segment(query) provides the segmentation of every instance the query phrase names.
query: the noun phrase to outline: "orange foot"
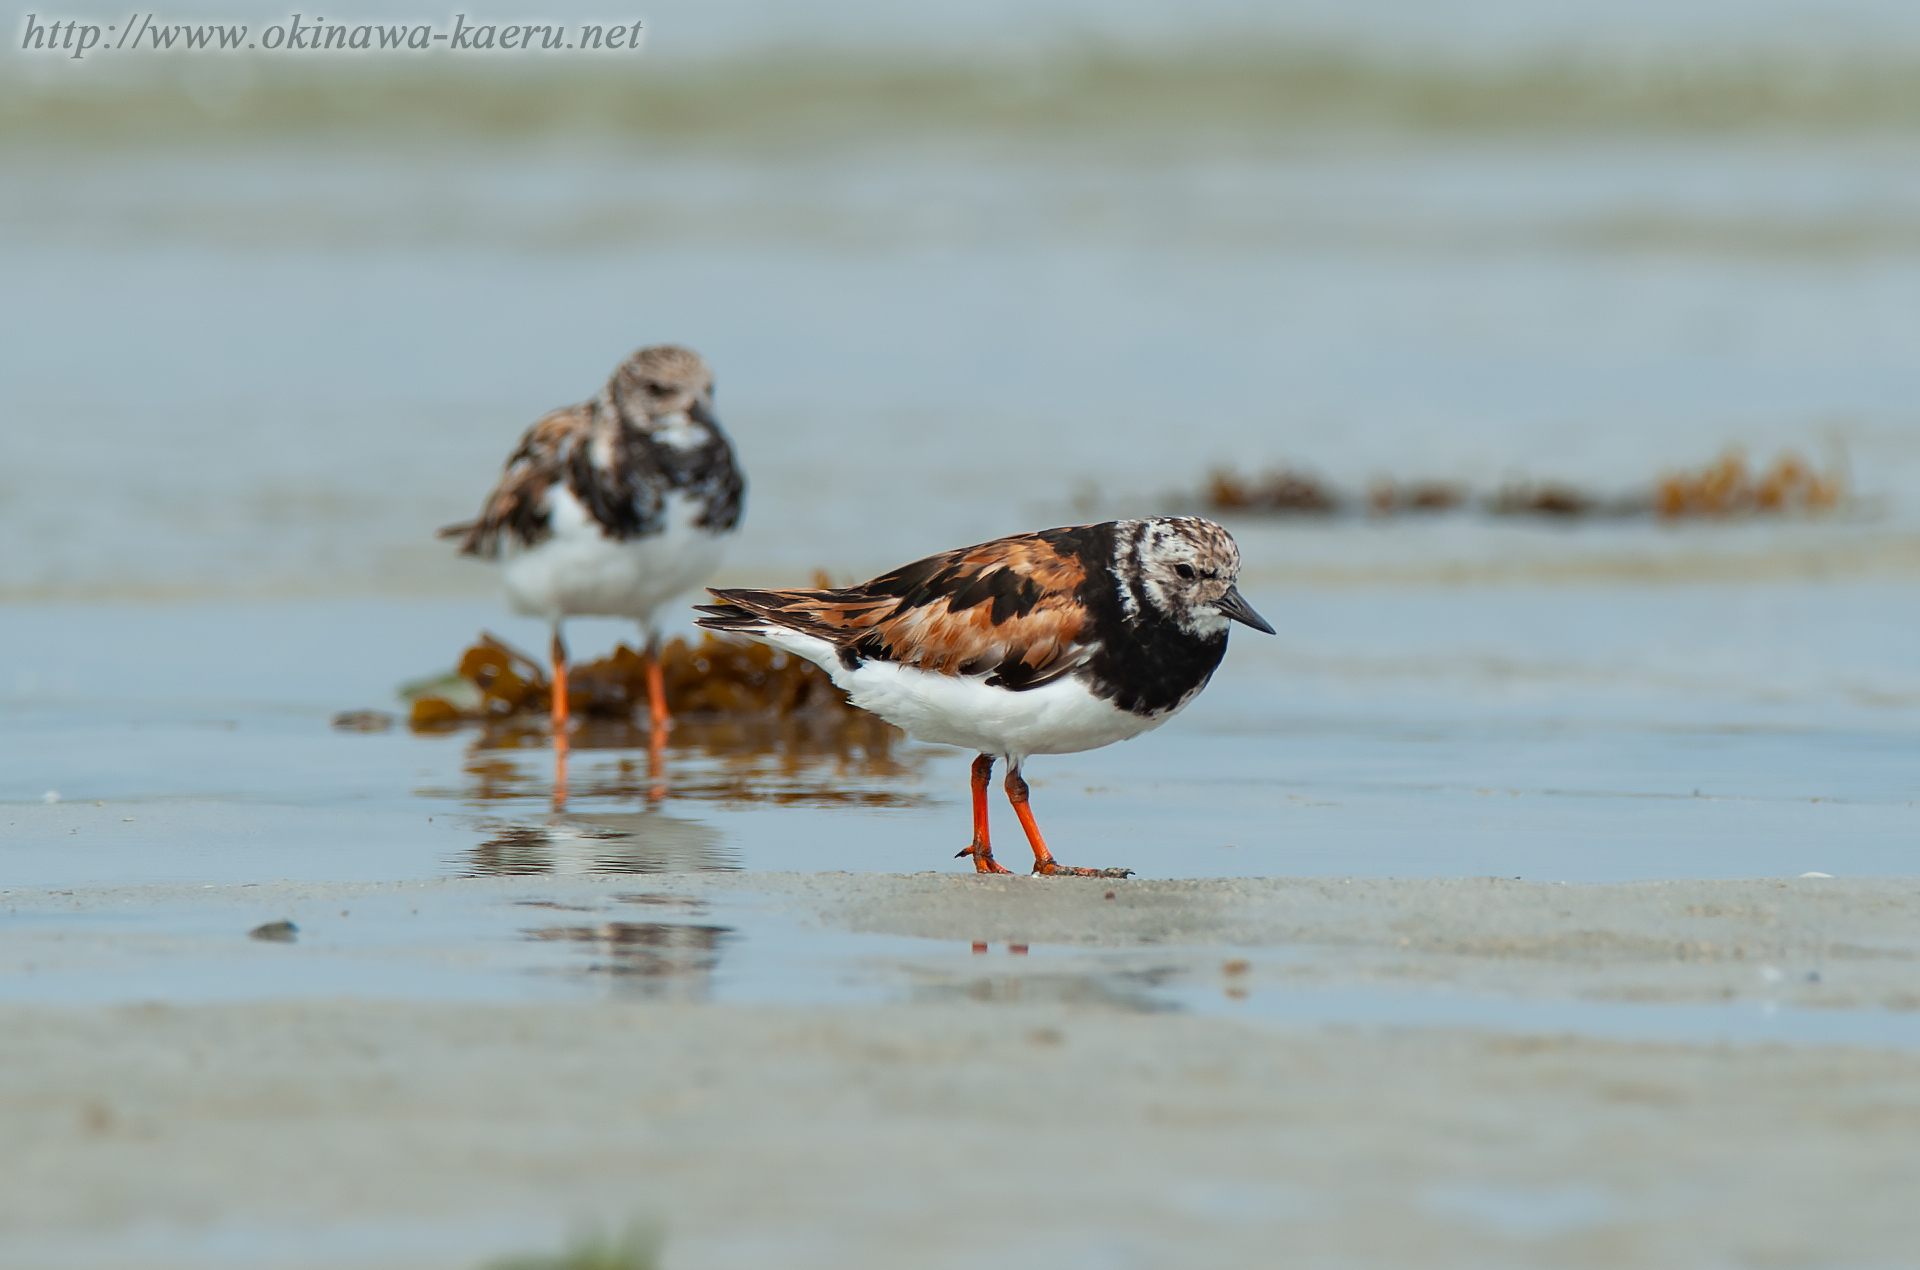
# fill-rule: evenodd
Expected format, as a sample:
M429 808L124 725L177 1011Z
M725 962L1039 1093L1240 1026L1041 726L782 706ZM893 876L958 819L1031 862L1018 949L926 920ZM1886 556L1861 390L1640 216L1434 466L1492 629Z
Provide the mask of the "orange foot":
M1030 809L1028 786L1016 768L1006 776L1006 787L1010 801L1027 837L1035 858L1032 873L1044 876L1072 876L1111 879L1124 879L1132 874L1134 870L1117 868L1101 869L1076 868L1059 864L1048 848Z
M956 853L956 858L972 856L977 873L988 873L1011 874L1011 870L999 864L993 857L990 848L972 845Z
M1055 877L1066 876L1112 879L1125 879L1134 873L1132 869L1120 868L1082 868L1063 865L1052 859L1036 862L1033 872L1038 875Z

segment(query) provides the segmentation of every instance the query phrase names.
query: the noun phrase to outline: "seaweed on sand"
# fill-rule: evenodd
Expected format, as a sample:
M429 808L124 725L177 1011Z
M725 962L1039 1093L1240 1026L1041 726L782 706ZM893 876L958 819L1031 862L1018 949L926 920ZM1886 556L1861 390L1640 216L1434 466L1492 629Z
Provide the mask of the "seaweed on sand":
M1456 510L1467 501L1470 492L1463 486L1452 482L1436 480L1420 480L1405 482L1381 480L1370 486L1367 496L1367 510L1374 515L1389 515L1409 513L1438 513Z
M812 663L763 644L706 634L694 645L675 637L661 651L662 674L669 710L676 718L769 720L804 714L840 715L857 711L827 675ZM522 719L531 723L549 715L553 687L546 669L530 656L485 632L462 654L455 673L401 690L411 703L410 725L416 730L435 731ZM568 674L568 704L572 714L585 720L627 720L646 705L645 658L623 643L605 657L573 667Z
M1489 514L1501 516L1535 516L1561 520L1597 517L1629 517L1645 514L1650 504L1645 497L1635 495L1609 496L1561 482L1516 482L1501 487L1483 501L1483 507Z
M577 757L599 751L601 759L576 766L569 782L572 798L623 801L661 796L728 803L888 806L915 805L922 796L891 787L917 772L925 754L903 748L904 732L858 708L813 664L758 643L707 635L694 643L675 638L662 649L662 671L673 723L666 744L677 758L672 781L665 784L650 750L661 740L647 722L644 658L624 645L600 660L577 665L569 673L569 700L574 719L568 747ZM465 757L466 788L420 790L423 794L496 805L548 799L553 788L542 771L517 759L514 752L544 750L551 745L550 680L543 667L526 654L484 633L460 660L458 672L401 689L412 702L412 728L418 733L476 732Z
M1750 472L1744 454L1736 448L1727 450L1719 459L1696 471L1668 472L1657 483L1653 508L1662 519L1697 517L1717 518L1760 515L1813 515L1836 511L1846 496L1846 486L1838 469L1821 474L1795 452L1783 452L1765 471Z
M1341 510L1343 500L1318 477L1284 468L1270 471L1255 479L1247 479L1228 469L1217 469L1209 477L1205 498L1208 508L1220 511L1250 511L1274 514L1329 515Z
M1316 477L1283 467L1251 479L1224 467L1209 474L1200 501L1212 513L1328 516L1356 507L1375 517L1477 510L1487 515L1564 521L1651 516L1663 520L1788 516L1809 517L1833 513L1850 505L1846 481L1839 467L1821 473L1795 451L1784 451L1763 471L1750 470L1742 452L1734 447L1701 469L1667 472L1650 484L1610 493L1564 480L1512 480L1476 497L1468 484L1445 480L1376 480L1361 498L1352 497Z

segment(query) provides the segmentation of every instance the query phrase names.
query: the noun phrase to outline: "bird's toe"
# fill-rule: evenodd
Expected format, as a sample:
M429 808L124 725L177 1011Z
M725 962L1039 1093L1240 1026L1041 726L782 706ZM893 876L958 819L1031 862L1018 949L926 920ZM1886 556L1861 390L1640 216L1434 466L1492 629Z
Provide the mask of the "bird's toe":
M1034 872L1043 876L1061 877L1068 876L1120 880L1130 876L1136 871L1124 868L1082 868L1050 863L1036 866Z

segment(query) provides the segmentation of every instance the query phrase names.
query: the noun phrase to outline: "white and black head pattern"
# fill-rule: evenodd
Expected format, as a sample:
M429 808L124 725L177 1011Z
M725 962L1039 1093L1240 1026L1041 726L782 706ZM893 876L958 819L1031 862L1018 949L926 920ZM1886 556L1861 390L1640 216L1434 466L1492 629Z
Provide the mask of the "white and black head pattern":
M1190 517L1165 517L1115 522L1113 572L1119 584L1121 609L1130 623L1138 623L1155 617L1169 621L1184 633L1206 639L1223 635L1235 619L1271 634L1272 630L1240 597L1235 586L1240 565L1239 548L1226 530L1212 521Z
M1224 655L1230 623L1236 620L1268 634L1274 631L1241 597L1235 585L1240 562L1237 546L1224 528L1203 518L1165 517L1112 522L1099 528L1109 535L1106 577L1112 589L1104 596L1097 582L1085 599L1099 640L1084 672L1095 694L1134 714L1155 715L1179 709L1204 687Z

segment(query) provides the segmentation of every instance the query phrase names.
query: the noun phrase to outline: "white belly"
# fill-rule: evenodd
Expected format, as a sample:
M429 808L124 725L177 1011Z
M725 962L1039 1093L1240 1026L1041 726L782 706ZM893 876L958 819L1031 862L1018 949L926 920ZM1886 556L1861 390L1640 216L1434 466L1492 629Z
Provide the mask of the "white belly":
M923 741L955 745L983 753L1003 755L1016 762L1027 755L1073 753L1102 747L1153 730L1178 710L1148 718L1117 709L1109 702L1095 697L1079 680L1069 677L1021 692L987 686L982 679L955 677L885 662L866 662L852 672L841 668L834 677L857 705L883 717Z
M1021 692L987 686L982 678L949 676L888 662L867 661L850 671L839 662L836 650L826 641L782 628L771 628L756 636L820 664L857 705L889 721L921 741L959 746L981 753L1003 756L1016 763L1028 755L1082 752L1126 740L1162 725L1199 694L1197 689L1173 709L1149 718L1117 709L1070 676Z
M548 490L551 535L530 548L510 542L506 549L503 575L508 601L517 612L554 620L570 616L624 616L648 626L657 607L708 580L719 566L724 549L724 538L694 525L700 505L680 494L668 495L662 532L620 542L608 537L569 490L556 486Z

